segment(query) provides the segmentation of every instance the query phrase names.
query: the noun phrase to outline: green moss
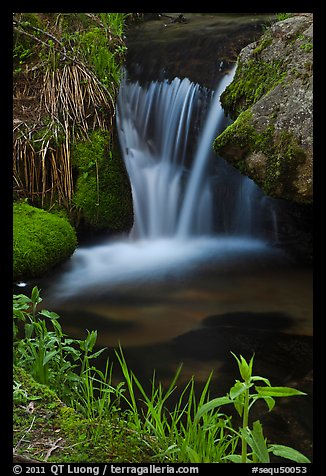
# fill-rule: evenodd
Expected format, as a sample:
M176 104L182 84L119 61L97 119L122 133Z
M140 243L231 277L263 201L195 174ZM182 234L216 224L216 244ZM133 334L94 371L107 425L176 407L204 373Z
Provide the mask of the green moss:
M239 149L236 159L233 156L229 157L234 165L239 168L241 163L242 172L245 173L245 167L243 159L246 157L251 150L257 139L257 135L251 121L252 119L252 114L250 110L248 110L241 113L238 118L221 133L215 140L213 144L214 150L224 156L226 146L232 149L232 143L236 146L237 150Z
M284 196L290 196L294 186L293 181L296 176L296 170L299 164L305 161L306 155L304 150L295 137L291 132L287 131L276 132L274 127L275 115L272 115L269 119L269 125L259 132L253 124L251 111L249 109L239 115L239 117L215 139L213 146L215 151L225 157L238 169L243 173L252 177L262 188L264 192L272 196L278 196L276 192L281 186L283 191ZM266 158L266 171L264 180L258 175L253 174L249 169L246 159L252 152L262 152Z
M276 189L281 182L284 195L286 197L287 193L290 196L293 189L293 180L295 179L297 167L306 160L306 154L304 150L300 145L295 137L288 131L282 131L277 135L275 135L270 150L265 153L269 153L266 174L266 178L263 187L264 191L270 195L274 195Z
M75 230L66 219L52 214L43 210L33 207L24 202L16 202L13 206L13 274L14 280L23 279L27 279L39 276L45 273L57 264L67 259L73 252L77 245L77 240Z
M266 33L261 39L258 43L257 47L254 49L253 53L254 55L258 55L266 48L270 45L271 45L272 41L273 41L272 38L271 34Z
M18 396L20 388L25 397L25 403L38 400L43 402L41 404L48 406L52 409L59 407L62 405L57 395L48 387L37 382L22 368L15 365L13 367L14 395L14 403L20 403L20 400Z
M221 102L226 114L230 114L231 117L234 118L247 109L277 85L284 80L286 73L283 68L281 62L276 60L269 62L264 61L260 59L252 59L245 63L240 63L237 68L233 82L228 86L221 96ZM268 44L261 42L264 47Z
M82 417L71 408L67 407L62 407L56 417L55 422L55 426L60 430L60 434L64 437L65 443L65 447L60 457L61 462L92 462L96 463L101 462L132 462L151 461L153 455L150 455L145 439L139 439L139 433L135 432L129 423L127 414L121 412L119 416L113 412L112 417L104 419L87 419Z
M72 152L73 165L77 169L78 175L73 201L80 213L85 224L96 229L108 229L112 231L127 231L132 227L133 215L131 191L129 180L123 163L117 149L113 148L111 140L106 132L95 131L90 134L90 140L76 143Z
M13 376L14 394L13 423L14 445L17 452L43 461L52 445L57 441L57 448L48 457L47 461L64 463L95 462L129 462L152 461L152 456L146 444L146 436L139 438L139 433L135 432L128 420L128 415L123 412L113 412L109 418L101 419L87 419L80 415L74 409L63 404L57 395L46 386L38 383L22 368L14 366Z

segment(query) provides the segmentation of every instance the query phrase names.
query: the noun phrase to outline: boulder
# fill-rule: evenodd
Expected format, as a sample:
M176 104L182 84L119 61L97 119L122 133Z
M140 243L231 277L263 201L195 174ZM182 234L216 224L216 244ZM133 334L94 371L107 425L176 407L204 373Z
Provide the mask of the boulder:
M313 20L312 13L300 13L275 23L256 41L245 47L239 54L236 73L233 81L221 96L221 101L225 111L234 121L214 142L215 151L246 175L253 179L268 195L298 203L312 203L313 195Z

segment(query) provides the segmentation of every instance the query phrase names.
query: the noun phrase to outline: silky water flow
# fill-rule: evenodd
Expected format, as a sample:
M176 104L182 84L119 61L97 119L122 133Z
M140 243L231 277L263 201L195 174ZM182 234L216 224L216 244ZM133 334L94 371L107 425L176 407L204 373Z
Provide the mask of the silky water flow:
M235 67L223 77L215 91L211 91L191 82L186 78L152 82L145 86L124 79L121 84L117 107L117 125L122 154L131 183L134 209L134 225L128 237L109 239L98 245L77 248L65 271L52 290L58 300L75 296L85 291L97 292L104 287L133 282L144 282L184 273L204 262L234 262L242 256L280 253L270 246L269 242L258 235L262 207L273 217L268 200L250 179L240 174L215 155L212 149L213 140L227 123L220 101L220 96L234 76Z

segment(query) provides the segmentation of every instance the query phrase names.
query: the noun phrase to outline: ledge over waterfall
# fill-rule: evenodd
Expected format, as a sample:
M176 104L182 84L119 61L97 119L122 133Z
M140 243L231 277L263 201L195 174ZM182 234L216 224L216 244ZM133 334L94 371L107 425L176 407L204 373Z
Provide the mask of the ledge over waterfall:
M223 108L235 121L213 142L215 151L246 175L251 178L269 195L299 203L311 203L313 198L313 111L313 13L297 13L282 21L274 23L260 38L243 49L238 58L237 70L233 81L221 97Z

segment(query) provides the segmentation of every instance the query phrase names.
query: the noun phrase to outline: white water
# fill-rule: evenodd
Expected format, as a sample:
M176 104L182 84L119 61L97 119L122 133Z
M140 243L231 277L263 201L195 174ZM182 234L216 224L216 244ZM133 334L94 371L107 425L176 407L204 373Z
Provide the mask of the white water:
M224 120L224 113L220 101L220 96L233 79L235 71L235 66L231 73L225 76L214 93L213 98L203 130L200 136L192 168L181 209L180 217L177 229L177 234L184 237L191 236L195 230L202 233L208 232L212 232L212 213L213 209L212 204L213 199L207 172L210 157L212 153L212 144L214 139L222 129L221 127ZM207 217L207 222L203 221L202 216Z
M234 76L235 67L232 72L225 76L212 96L211 92L191 82L186 78L182 80L176 78L171 82L165 81L151 83L148 88L142 88L138 83L130 84L125 82L121 88L118 103L117 121L121 147L133 191L135 222L132 234L134 238L148 238L152 239L167 236L187 237L212 233L213 216L211 179L207 171L212 153L212 142L220 130L225 117L219 99L221 94ZM195 122L199 101L208 101L212 97L208 115L198 141L189 177L185 168L186 157L189 140L193 140L193 131L190 126Z
M218 267L246 260L258 260L263 256L272 256L277 252L253 233L253 200L258 189L252 181L237 174L235 181L235 199L233 205L228 204L222 192L230 173L222 161L218 166L225 175L220 185L222 200L218 201L219 214L227 216L229 224L220 235L213 234L214 200L211 165L218 160L212 149L213 140L222 129L225 119L220 103L220 95L232 80L234 71L224 77L214 93L184 79L175 78L172 82L153 82L146 88L136 83L124 82L120 90L117 111L117 123L122 153L131 182L135 215L134 226L128 238L117 241L110 240L100 245L78 248L69 263L67 271L60 278L55 291L56 299L74 296L91 289L93 293L106 286L111 287L122 283L143 282L169 277L178 276L206 263L215 263ZM191 150L190 141L194 140L196 128L201 128L194 151L193 160L189 155ZM206 103L210 103L203 127L200 115Z

